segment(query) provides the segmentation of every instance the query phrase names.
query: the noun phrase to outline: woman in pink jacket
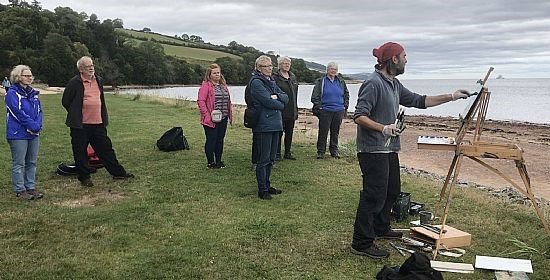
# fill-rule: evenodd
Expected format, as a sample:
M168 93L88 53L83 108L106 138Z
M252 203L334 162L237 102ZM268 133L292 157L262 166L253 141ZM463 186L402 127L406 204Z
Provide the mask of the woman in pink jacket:
M201 87L199 88L197 102L201 117L201 123L204 127L206 139L205 146L205 152L207 160L207 167L210 169L224 168L225 164L222 160L224 141L228 122L231 123L232 119L232 107L230 95L224 78L221 72L220 66L216 64L211 64L206 70Z

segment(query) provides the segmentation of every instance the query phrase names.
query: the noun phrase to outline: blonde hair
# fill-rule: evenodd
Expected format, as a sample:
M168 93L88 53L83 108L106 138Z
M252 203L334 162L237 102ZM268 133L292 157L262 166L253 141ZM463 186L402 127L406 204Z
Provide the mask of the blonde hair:
M262 55L258 57L255 62L255 69L258 70L259 70L260 61L261 62L267 62L272 63L271 58L269 56L265 55Z
M23 71L27 70L31 71L31 69L29 66L25 65L18 65L14 67L10 74L10 79L11 83L19 83L21 80L21 76Z
M218 64L214 63L210 65L209 65L205 72L203 79L203 81L207 81L212 82L211 77L210 78L213 69L220 69L220 84L221 84L225 85L226 83L224 76L221 73L221 68Z

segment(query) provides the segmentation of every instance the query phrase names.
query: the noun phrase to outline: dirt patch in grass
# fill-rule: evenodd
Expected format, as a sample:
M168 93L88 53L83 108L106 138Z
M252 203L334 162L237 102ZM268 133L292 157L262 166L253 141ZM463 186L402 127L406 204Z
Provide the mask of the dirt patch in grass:
M62 207L72 208L89 207L93 207L99 204L109 203L121 200L125 197L123 194L115 192L109 192L105 193L99 193L91 195L84 195L80 198L62 201L52 203Z

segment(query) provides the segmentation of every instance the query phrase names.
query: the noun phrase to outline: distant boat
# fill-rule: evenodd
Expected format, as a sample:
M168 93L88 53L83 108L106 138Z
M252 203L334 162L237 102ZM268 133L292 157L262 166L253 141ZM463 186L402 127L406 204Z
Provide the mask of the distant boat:
M501 75L499 75L495 78L498 79L503 79L505 78Z

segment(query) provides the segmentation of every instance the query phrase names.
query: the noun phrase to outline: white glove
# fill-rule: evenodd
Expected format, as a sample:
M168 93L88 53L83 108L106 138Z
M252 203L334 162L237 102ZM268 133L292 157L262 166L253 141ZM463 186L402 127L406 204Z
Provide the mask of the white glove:
M465 99L469 97L470 95L470 93L468 91L464 90L457 90L451 94L452 98L452 101L455 101L459 99Z
M401 134L401 130L399 130L396 126L396 124L391 124L389 125L385 125L382 131L383 135L391 137L398 136Z

